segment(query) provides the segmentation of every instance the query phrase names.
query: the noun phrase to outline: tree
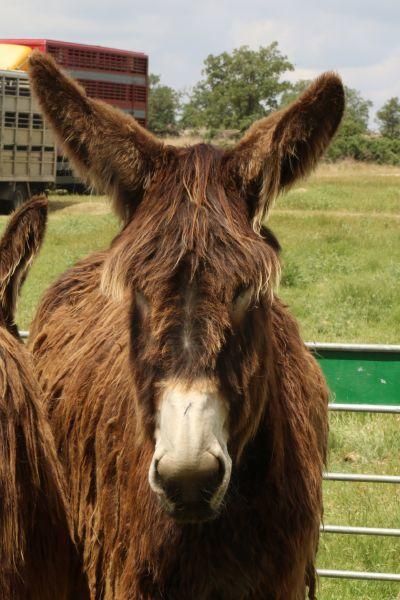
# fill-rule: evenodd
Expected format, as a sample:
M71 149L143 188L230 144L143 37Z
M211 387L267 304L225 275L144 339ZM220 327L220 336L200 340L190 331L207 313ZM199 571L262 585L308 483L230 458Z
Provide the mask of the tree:
M150 130L159 135L172 134L177 132L177 115L180 108L180 95L173 88L160 84L160 76L152 74L149 77L149 93L148 116L148 126Z
M348 136L368 133L369 117L369 111L372 106L372 102L363 98L357 90L345 86L346 107L340 130L339 135L348 137Z
M387 101L377 113L377 120L380 126L379 127L381 134L386 137L393 139L400 139L400 102L398 97L393 97Z
M183 106L182 117L182 124L186 127L199 127L204 126L208 128L245 129L255 120L264 116L277 108L280 95L291 86L287 81L281 81L281 77L285 72L293 70L293 66L283 54L279 51L277 41L266 47L260 47L257 52L244 45L231 53L225 52L215 56L210 54L204 62L203 79L194 87L187 103Z

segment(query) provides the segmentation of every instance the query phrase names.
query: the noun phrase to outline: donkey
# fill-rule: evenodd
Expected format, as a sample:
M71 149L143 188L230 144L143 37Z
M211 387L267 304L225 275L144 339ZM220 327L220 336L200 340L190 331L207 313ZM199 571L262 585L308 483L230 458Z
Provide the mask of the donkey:
M338 127L345 106L342 83L334 73L322 74L292 106L256 122L233 148L223 151L205 143L181 149L162 143L127 115L86 95L83 89L62 72L51 58L36 51L29 62L33 89L62 146L81 174L99 190L107 191L124 226L107 250L88 257L66 272L46 293L35 317L30 342L59 452L68 482L76 535L81 545L92 599L188 600L295 600L315 597L315 562L322 508L321 487L327 440L327 387L316 363L301 340L296 322L275 293L280 271L279 245L273 234L261 225L275 197L314 167Z
M40 247L44 235L47 216L47 198L35 197L12 216L0 242L0 598L14 600L47 600L75 598L75 591L84 599L83 589L70 584L70 578L79 579L79 572L69 568L78 557L71 536L71 521L65 495L65 484L56 451L53 436L43 410L41 392L34 374L31 358L19 339L14 317L16 303L20 287L26 276L29 266Z

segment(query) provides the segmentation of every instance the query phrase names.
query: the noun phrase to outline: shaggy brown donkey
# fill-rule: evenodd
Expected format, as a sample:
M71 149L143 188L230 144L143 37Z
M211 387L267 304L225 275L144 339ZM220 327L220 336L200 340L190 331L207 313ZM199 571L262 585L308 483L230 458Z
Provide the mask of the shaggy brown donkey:
M322 507L321 482L327 439L327 390L318 366L301 341L297 324L274 293L279 275L279 245L273 234L260 226L275 196L313 168L338 127L344 105L342 84L335 74L324 74L291 106L254 124L242 140L226 153L206 144L182 149L164 145L129 117L89 97L46 56L38 53L32 55L30 70L33 86L43 109L70 158L85 177L110 194L125 226L107 251L88 257L66 273L47 291L34 322L31 343L59 452L66 469L77 536L81 542L92 599L145 600L291 600L315 596L314 565Z
M60 600L77 597L78 590L74 586L70 587L70 579L78 577L71 570L75 551L70 538L70 521L64 494L65 486L51 431L43 411L41 394L37 380L34 375L31 358L19 340L14 320L15 305L19 291L33 257L39 249L44 235L47 215L47 200L43 197L36 197L12 216L0 243L0 599L5 600Z

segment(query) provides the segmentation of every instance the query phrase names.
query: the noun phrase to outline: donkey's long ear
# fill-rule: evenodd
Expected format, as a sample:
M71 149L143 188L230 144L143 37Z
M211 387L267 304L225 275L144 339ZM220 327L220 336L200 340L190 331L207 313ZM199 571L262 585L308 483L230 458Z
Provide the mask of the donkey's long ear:
M326 149L340 122L344 111L344 89L340 79L335 73L325 73L314 81L298 99L286 108L254 123L245 135L226 156L226 164L229 176L236 178L243 187L251 204L251 212L255 227L258 228L275 197L281 192L289 187L300 177L307 175L313 168Z
M27 274L29 266L40 248L44 237L47 219L47 198L43 196L36 196L26 203L17 211L13 214L0 241L0 315L4 324L12 333L17 335L14 319L17 300L21 286Z
M29 71L34 91L44 113L51 125L61 146L84 180L94 185L98 191L105 191L112 196L117 212L123 219L127 219L133 209L133 205L139 200L157 162L163 154L163 144L142 127L131 117L103 102L89 98L84 90L61 70L50 56L36 51L31 54Z

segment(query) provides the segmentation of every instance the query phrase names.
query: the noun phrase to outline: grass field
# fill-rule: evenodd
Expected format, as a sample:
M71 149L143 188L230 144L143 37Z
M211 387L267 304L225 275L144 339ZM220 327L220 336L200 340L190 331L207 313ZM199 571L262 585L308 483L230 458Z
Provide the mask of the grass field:
M279 200L270 220L270 225L282 243L284 267L280 293L300 321L304 338L308 340L400 344L400 169L344 164L337 166L325 165L310 179ZM47 238L42 253L34 265L24 289L19 309L18 320L20 327L27 328L41 294L51 281L79 258L94 250L106 247L117 230L117 222L110 213L103 197L52 197ZM395 474L400 472L400 418L391 416L342 415L334 414L331 420L330 451L330 470ZM325 523L393 527L400 527L400 488L388 485L344 484L333 482L325 484ZM398 539L352 537L327 534L322 537L318 561L319 567L377 571L400 572L400 544ZM319 599L324 600L400 600L400 584L350 582L321 579ZM0 226L4 226L5 218L0 217Z
M365 172L365 167L343 166L338 169L327 164L303 186L296 188L278 202L270 220L271 226L282 243L284 264L281 293L301 322L304 336L310 340L323 341L399 343L400 316L400 170L380 167L371 172Z

